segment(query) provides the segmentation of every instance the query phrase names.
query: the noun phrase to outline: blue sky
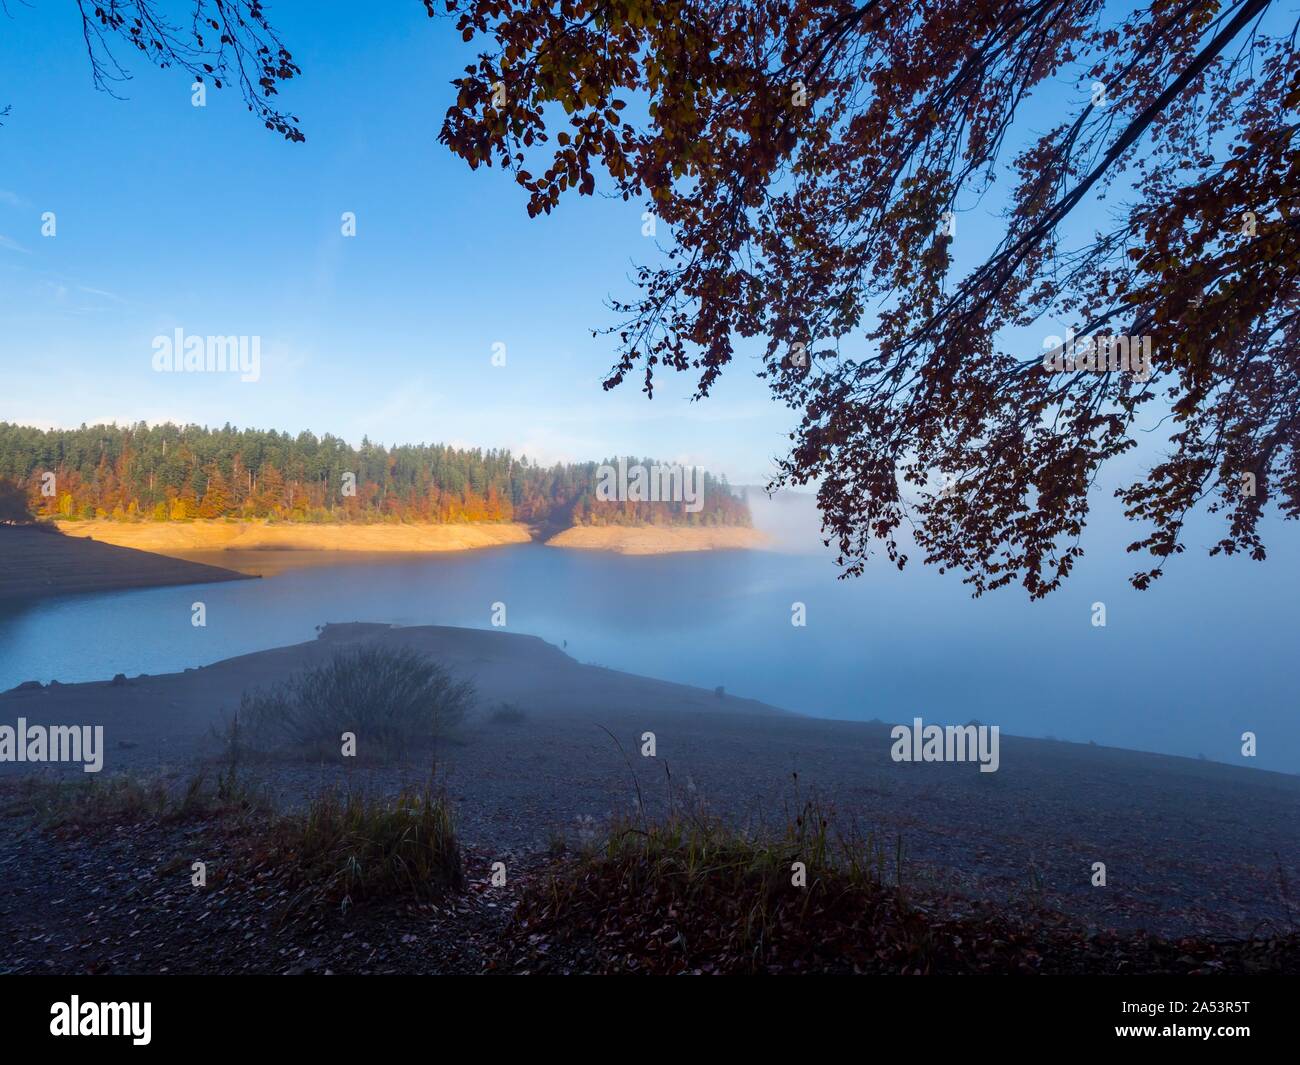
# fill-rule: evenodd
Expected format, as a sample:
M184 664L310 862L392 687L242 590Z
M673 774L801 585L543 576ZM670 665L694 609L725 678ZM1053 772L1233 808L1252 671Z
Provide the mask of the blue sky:
M547 461L632 453L703 464L742 483L764 480L792 422L743 363L720 384L712 402L688 403L690 377L666 380L651 403L633 386L605 394L599 382L614 358L611 342L590 332L613 321L604 299L631 293L631 265L654 254L652 242L641 235L641 206L597 197L568 202L550 218L528 219L522 191L498 170L471 172L435 140L455 77L470 55L447 20L429 21L418 2L375 5L360 23L351 4L275 5L271 19L305 73L281 98L302 120L308 142L293 146L260 127L232 90L211 91L206 109L190 105L190 79L179 71L159 71L123 52L134 79L118 89L125 101L93 90L75 3L46 1L30 9L12 4L0 41L0 101L14 108L0 134L0 360L4 373L0 420L63 426L99 421L171 420L311 431L390 443L427 441L502 448ZM260 335L263 374L257 383L151 372L152 338L178 328L195 335ZM357 214L357 237L340 235L342 212ZM57 237L39 234L44 211L57 215ZM506 366L491 365L492 344L506 344Z

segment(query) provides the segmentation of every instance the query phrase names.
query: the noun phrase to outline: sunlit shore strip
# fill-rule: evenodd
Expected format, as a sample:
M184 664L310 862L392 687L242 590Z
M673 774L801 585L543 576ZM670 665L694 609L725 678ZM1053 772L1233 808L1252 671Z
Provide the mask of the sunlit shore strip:
M535 538L530 527L522 523L374 524L332 524L205 521L155 523L96 520L58 523L58 530L68 535L165 555L195 554L218 551L321 551L325 552L406 553L457 551L530 542ZM733 526L608 526L573 526L545 540L549 546L640 555L730 549L755 549L765 547L768 539L752 528Z
M547 540L549 546L588 550L607 551L631 555L643 555L716 550L761 549L769 546L769 538L754 528L737 526L675 527L650 526L574 526Z
M528 526L519 523L357 524L270 523L260 520L226 522L222 520L160 523L96 520L56 523L59 531L69 536L90 537L97 541L166 555L224 551L289 550L343 552L426 552L455 551L528 542L532 539Z

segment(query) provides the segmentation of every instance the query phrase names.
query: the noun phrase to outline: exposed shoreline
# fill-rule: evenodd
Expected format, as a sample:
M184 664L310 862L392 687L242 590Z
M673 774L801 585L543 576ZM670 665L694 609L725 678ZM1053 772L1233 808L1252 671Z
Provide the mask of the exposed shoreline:
M752 528L736 526L686 527L646 526L573 526L546 540L548 546L582 550L608 551L628 555L647 555L718 550L752 550L767 547L770 541L764 534Z
M339 524L271 523L264 521L123 522L98 520L56 523L60 532L73 537L89 537L99 542L170 556L225 551L401 552L406 553L455 551L528 542L532 539L527 526L519 523L441 524Z
M540 538L524 523L354 524L270 523L262 521L123 522L108 520L57 522L57 529L66 535L173 557L228 551L268 551L406 553L458 551L530 542ZM548 546L636 555L761 548L767 546L769 539L755 529L736 526L689 527L677 526L610 526L573 526L545 539Z

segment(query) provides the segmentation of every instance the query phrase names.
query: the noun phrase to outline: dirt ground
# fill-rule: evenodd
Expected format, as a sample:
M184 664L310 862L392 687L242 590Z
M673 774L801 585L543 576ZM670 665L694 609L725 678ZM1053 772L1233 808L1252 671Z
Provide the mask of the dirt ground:
M42 598L46 596L195 583L246 579L246 575L227 569L78 537L61 536L57 532L28 527L0 525L0 601Z
M438 627L403 628L360 624L327 626L317 641L236 658L185 673L108 683L57 685L0 694L0 722L104 724L107 772L170 773L179 780L219 752L215 735L246 689L271 683L365 640L419 649L477 684L479 707L455 738L396 765L273 763L253 770L280 806L291 807L328 782L386 792L436 777L454 803L461 838L486 871L492 860L526 868L560 836L575 840L596 830L606 817L643 800L653 814L671 801L703 805L741 825L778 825L811 794L828 801L839 819L873 835L892 863L901 846L903 883L919 888L1049 906L1097 928L1142 929L1165 935L1244 936L1294 930L1299 911L1292 886L1300 882L1300 781L1297 777L1194 760L1044 740L1002 737L1000 770L982 775L973 763L894 763L888 725L803 718L763 704L578 663L534 636ZM0 929L26 970L81 955L85 916L105 907L110 939L149 913L116 892L183 848L184 839L54 840L14 823L0 838L0 864L8 889L0 909ZM494 722L491 710L505 700L525 711L519 723ZM0 763L0 781L15 781L33 766ZM1094 862L1106 863L1107 886L1091 885ZM656 757L641 756L641 736L655 733ZM186 902L176 919L208 920ZM483 903L487 926L497 916Z

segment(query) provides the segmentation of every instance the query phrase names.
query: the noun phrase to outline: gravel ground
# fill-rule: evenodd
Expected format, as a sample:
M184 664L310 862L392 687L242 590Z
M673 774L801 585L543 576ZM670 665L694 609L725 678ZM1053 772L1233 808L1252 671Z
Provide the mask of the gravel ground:
M641 799L653 813L668 804L701 805L740 825L777 824L812 795L829 803L838 819L873 834L892 864L901 839L904 886L1003 901L1042 903L1094 928L1144 929L1164 935L1244 936L1295 930L1300 914L1300 778L1194 760L1043 740L1002 737L1000 770L982 775L974 764L898 764L889 759L889 725L808 719L746 700L579 664L536 638L474 630L330 625L316 642L243 657L179 675L18 691L0 695L0 720L105 724L108 770L171 774L178 784L215 753L214 730L246 687L269 683L357 641L374 640L424 649L478 684L480 708L454 739L391 766L266 763L249 769L282 806L294 806L326 782L387 792L434 777L454 803L461 837L469 851L470 892L447 908L385 909L288 929L270 928L266 906L247 890L197 895L171 866L200 846L222 852L199 828L153 826L99 837L58 838L11 817L0 828L0 868L7 889L0 904L0 934L7 945L0 971L320 971L480 971L483 943L498 934L518 884L538 868L556 835L579 838ZM503 699L520 705L523 722L494 722L490 710ZM500 860L512 871L509 887L495 890L485 882L492 862ZM1091 886L1093 862L1106 863L1107 887ZM0 765L9 787L32 766ZM640 756L643 732L655 732L656 757Z

